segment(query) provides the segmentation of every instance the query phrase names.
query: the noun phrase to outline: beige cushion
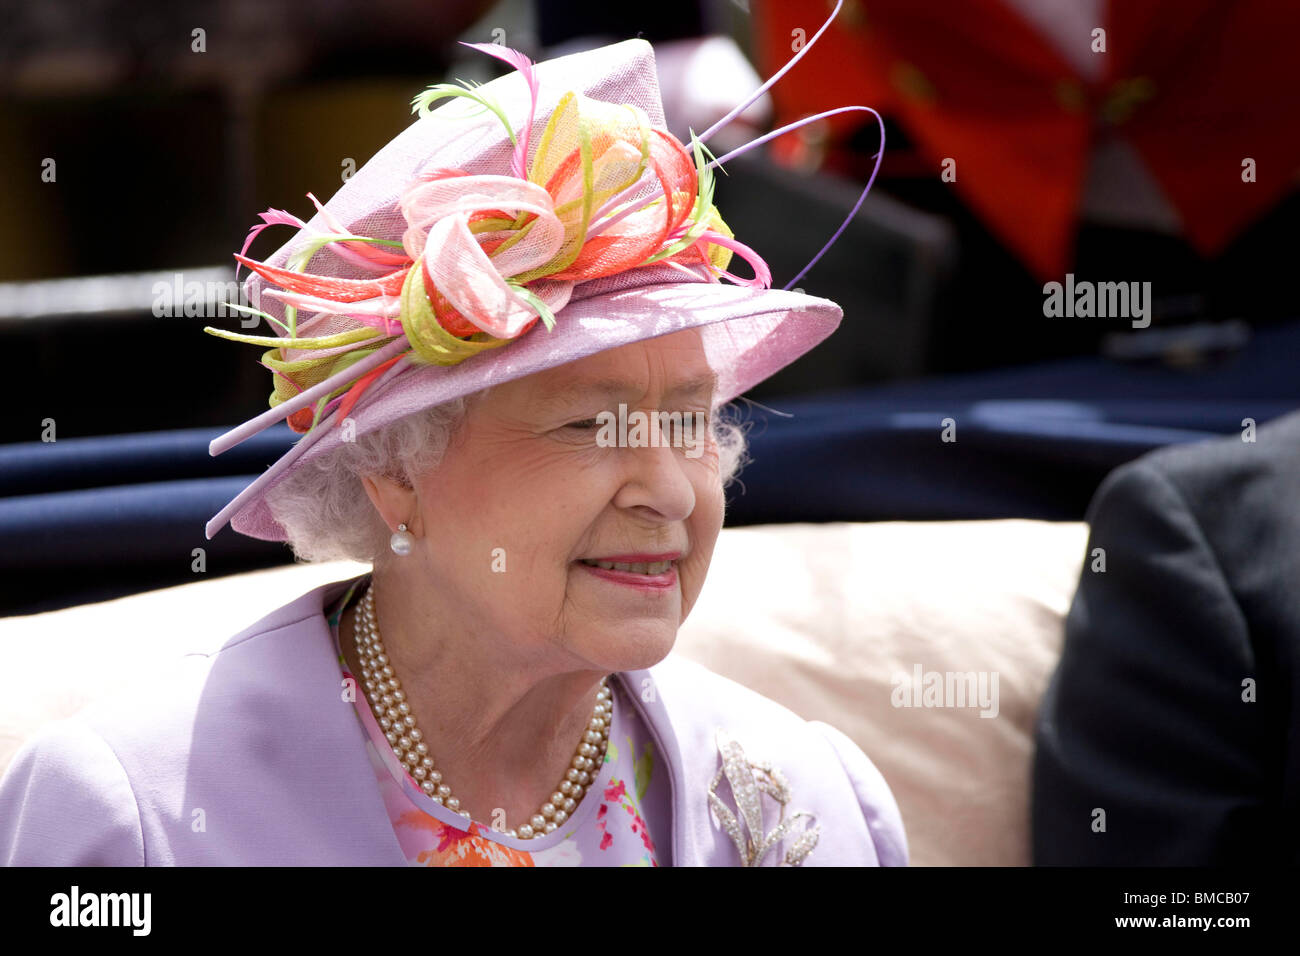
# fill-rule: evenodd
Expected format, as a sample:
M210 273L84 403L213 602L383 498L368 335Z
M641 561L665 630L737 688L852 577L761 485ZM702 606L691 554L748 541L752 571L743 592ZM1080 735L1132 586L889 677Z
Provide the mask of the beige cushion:
M704 592L680 633L676 650L786 705L804 717L834 724L856 741L880 769L900 805L913 865L1028 865L1030 861L1028 803L1034 720L1039 700L1059 655L1063 622L1082 567L1087 535L1086 524L1008 521L803 524L730 529L720 538ZM894 675L905 674L909 687L917 664L924 672L987 673L998 673L998 714L984 719L975 708L893 707Z
M725 529L719 539L706 588L681 633L675 650L784 704L806 718L825 720L849 734L877 764L899 800L914 865L1020 865L1028 863L1028 780L1035 709L1060 649L1062 617L1072 596L1085 549L1086 525L1025 521L797 524ZM340 562L323 565L297 565L225 577L37 615L0 619L0 653L18 678L0 700L0 771L24 739L45 722L68 715L117 683L135 680L186 648L231 636L299 593L364 571L366 566ZM974 708L893 707L894 675L911 677L917 664L926 672L997 673L998 715L983 719Z

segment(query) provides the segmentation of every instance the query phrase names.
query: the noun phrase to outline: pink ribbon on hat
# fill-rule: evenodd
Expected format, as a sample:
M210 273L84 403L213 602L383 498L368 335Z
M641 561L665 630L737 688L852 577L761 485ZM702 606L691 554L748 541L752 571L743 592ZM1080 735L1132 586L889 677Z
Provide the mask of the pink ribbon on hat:
M551 196L541 185L512 177L495 175L471 175L416 183L403 194L399 205L409 225L401 240L409 257L423 264L428 277L454 308L483 331L499 338L514 338L537 317L530 303L507 284L506 279L549 263L561 249L565 238L564 226L555 212ZM490 258L481 243L495 239L493 233L474 235L469 229L469 215L486 208L536 215L524 237ZM553 312L566 305L574 282L554 282L541 289L540 295ZM502 231L502 240L514 235L513 231Z

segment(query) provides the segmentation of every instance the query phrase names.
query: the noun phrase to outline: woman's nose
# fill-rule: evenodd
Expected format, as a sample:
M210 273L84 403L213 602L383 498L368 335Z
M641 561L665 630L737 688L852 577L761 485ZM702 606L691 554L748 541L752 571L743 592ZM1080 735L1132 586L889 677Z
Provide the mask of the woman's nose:
M688 449L674 446L674 441L680 442L671 428L659 429L658 416L651 416L650 434L644 445L630 445L617 450L626 468L624 481L614 499L614 504L624 508L649 508L666 520L683 520L692 513L696 501L695 490L687 473L688 463L685 453Z

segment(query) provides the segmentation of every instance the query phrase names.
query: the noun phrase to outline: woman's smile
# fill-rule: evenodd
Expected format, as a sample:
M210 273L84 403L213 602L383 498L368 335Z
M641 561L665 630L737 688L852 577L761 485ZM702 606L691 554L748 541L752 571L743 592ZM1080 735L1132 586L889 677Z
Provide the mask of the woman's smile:
M600 580L650 593L669 593L677 588L678 578L675 561L633 564L612 564L608 562L593 564L585 560L579 560L574 564L581 570Z

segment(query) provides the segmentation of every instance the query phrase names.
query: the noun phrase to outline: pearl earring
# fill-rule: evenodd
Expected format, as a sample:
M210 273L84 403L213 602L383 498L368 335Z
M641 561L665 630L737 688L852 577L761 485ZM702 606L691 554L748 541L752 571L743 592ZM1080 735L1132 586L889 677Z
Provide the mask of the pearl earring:
M403 556L409 554L413 546L414 541L414 537L407 529L407 525L403 523L399 525L399 530L392 535L390 541L390 547L395 554Z

